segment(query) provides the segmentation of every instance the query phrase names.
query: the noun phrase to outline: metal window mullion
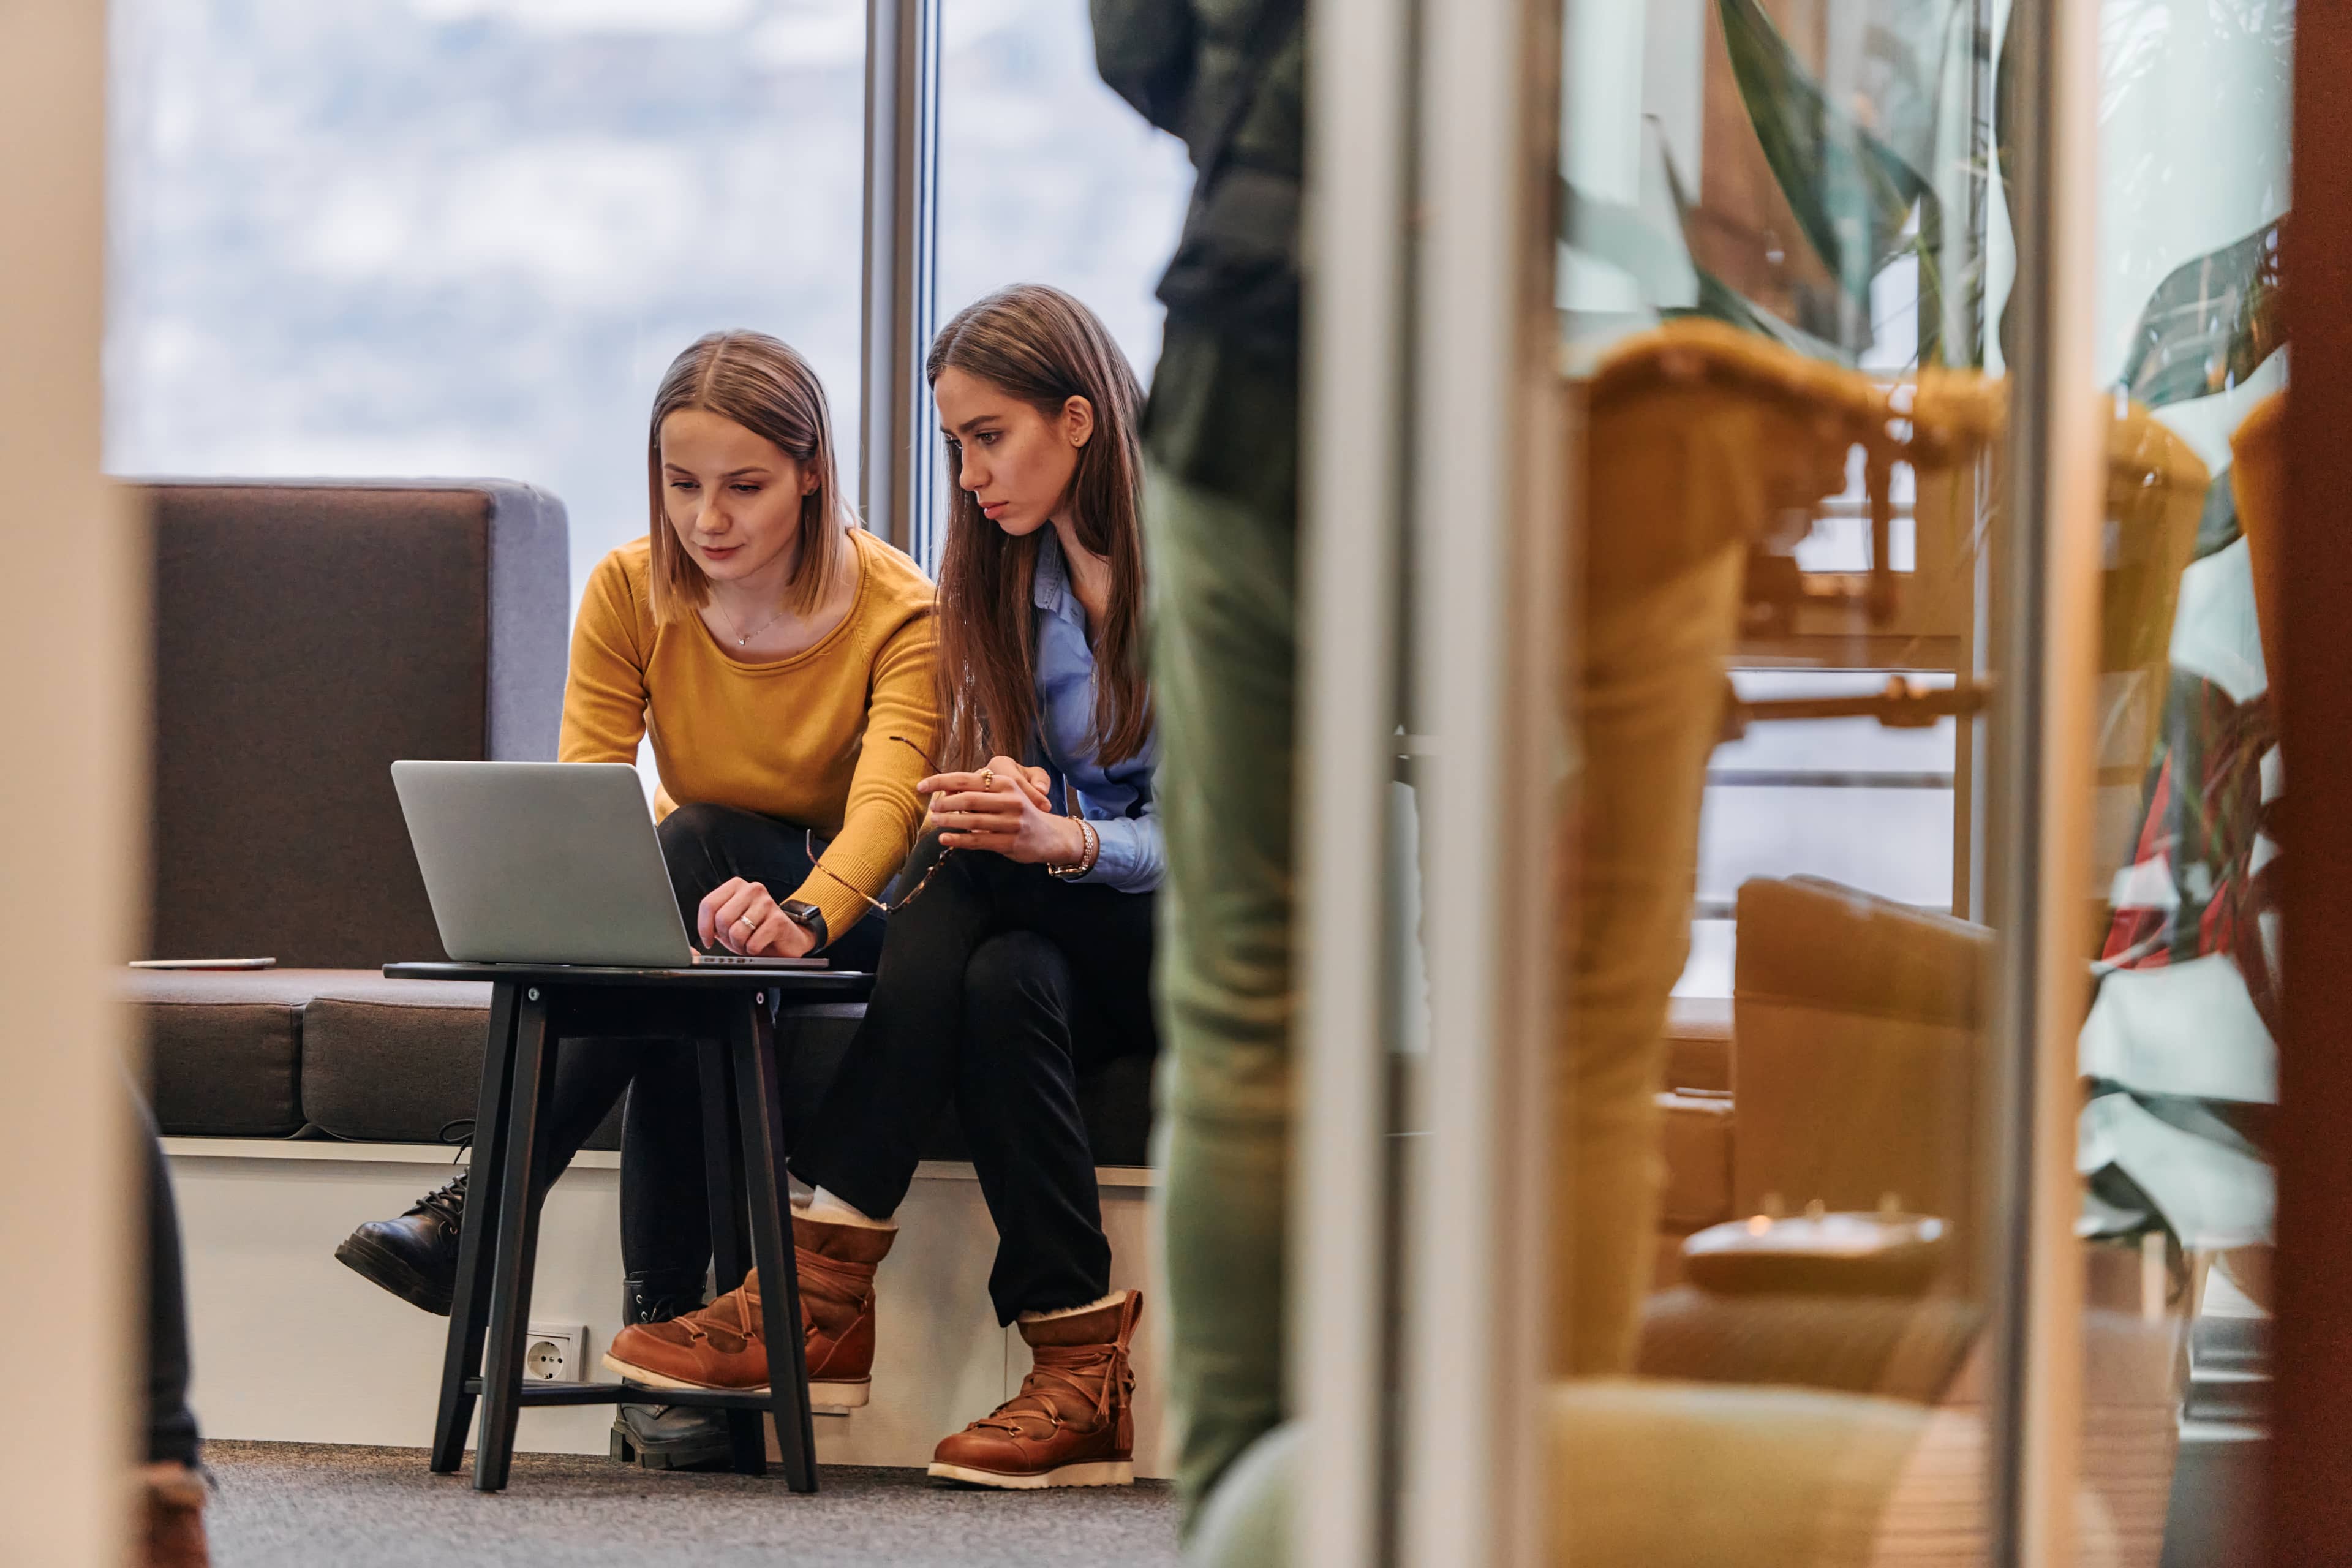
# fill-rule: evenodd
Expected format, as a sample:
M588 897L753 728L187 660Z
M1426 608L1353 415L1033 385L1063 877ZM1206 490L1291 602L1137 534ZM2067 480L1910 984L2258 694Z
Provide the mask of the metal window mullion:
M1991 641L2002 698L1991 715L1986 903L2000 944L1990 1035L1995 1077L1990 1141L1993 1375L1990 1406L1992 1561L2003 1568L2062 1568L2072 1560L2081 1426L2082 1260L2074 1228L2081 1197L2074 1166L2077 1045L2087 977L2080 925L2088 886L2093 713L2105 439L2094 367L2097 11L2061 0L2017 0L2009 26L2026 29L2017 58L2024 135L2012 152L2018 265L2011 300L2020 361L2013 365L2007 524L1992 574Z
M1398 715L1396 660L1404 437L1410 0L1318 0L1309 12L1307 251L1319 259L1306 302L1299 788L1300 967L1298 1178L1294 1184L1289 1339L1293 1401L1306 1429L1293 1519L1296 1563L1360 1568L1391 1561L1393 1498L1383 1435L1395 1427L1386 1370L1391 1295L1389 1131L1393 1029L1390 1016L1387 910L1394 901L1388 838Z
M939 18L936 0L867 0L860 470L860 510L866 528L921 560L928 546L922 437L927 394L919 368L934 306Z
M1432 1012L1423 1184L1412 1207L1402 1561L1427 1568L1501 1568L1546 1561L1541 1395L1548 1345L1543 1309L1549 1034L1541 1026L1550 926L1548 831L1553 779L1562 516L1554 466L1559 460L1552 205L1558 179L1558 0L1447 0L1425 5L1420 35L1411 513L1416 707L1437 742L1423 801L1427 865L1423 917Z

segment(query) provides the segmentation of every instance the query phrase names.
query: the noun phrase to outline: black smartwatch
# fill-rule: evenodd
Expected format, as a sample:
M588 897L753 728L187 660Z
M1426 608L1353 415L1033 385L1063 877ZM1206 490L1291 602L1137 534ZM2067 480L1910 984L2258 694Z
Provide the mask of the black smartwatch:
M811 952L822 950L829 943L829 934L825 919L818 906L803 900L793 900L781 902L778 907L781 913L788 920L810 932L813 939Z

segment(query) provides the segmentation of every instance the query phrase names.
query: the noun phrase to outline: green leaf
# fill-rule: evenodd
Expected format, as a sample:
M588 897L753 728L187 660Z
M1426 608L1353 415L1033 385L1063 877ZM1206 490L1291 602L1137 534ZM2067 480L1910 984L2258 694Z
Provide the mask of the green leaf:
M2174 269L2152 294L2133 333L2131 354L2121 376L2121 389L2147 406L2158 407L2214 395L2242 384L2285 342L2279 274L2280 243L2285 219L2282 216L2240 240Z
M1619 268L1635 280L1652 309L1667 309L1669 300L1685 303L1694 297L1694 264L1684 235L1663 232L1637 205L1588 195L1563 177L1560 183L1560 239L1578 251Z
M1829 100L1756 0L1718 0L1730 62L1764 154L1805 237L1850 299L1867 310L1871 281L1890 258L1912 247L1905 232L1914 207L1936 200L1927 179L1892 148ZM1905 140L1932 147L1932 132L1922 142L1917 133L1918 112L1905 109Z
M1925 174L1934 170L1953 49L1974 33L1974 9L1958 0L1868 0L1858 68L1856 110L1864 131L1874 136L1914 171Z

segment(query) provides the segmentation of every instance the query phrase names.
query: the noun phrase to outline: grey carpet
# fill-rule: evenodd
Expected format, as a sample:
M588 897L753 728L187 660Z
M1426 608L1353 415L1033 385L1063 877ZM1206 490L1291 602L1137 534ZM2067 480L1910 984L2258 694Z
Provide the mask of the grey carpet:
M939 1488L916 1470L824 1467L814 1496L794 1496L776 1475L657 1474L590 1457L518 1455L508 1491L488 1496L470 1489L470 1468L455 1476L431 1475L423 1450L218 1442L205 1449L220 1487L207 1515L216 1568L1061 1568L1177 1564L1173 1496L1165 1482L1139 1482L1135 1487L1012 1493Z

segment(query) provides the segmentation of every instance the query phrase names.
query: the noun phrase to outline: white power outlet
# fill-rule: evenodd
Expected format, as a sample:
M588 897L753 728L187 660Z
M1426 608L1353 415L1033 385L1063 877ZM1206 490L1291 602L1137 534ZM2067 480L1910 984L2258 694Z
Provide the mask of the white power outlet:
M554 1325L534 1321L529 1324L523 1360L523 1378L528 1383L576 1383L582 1381L586 1348L586 1333L584 1324Z

